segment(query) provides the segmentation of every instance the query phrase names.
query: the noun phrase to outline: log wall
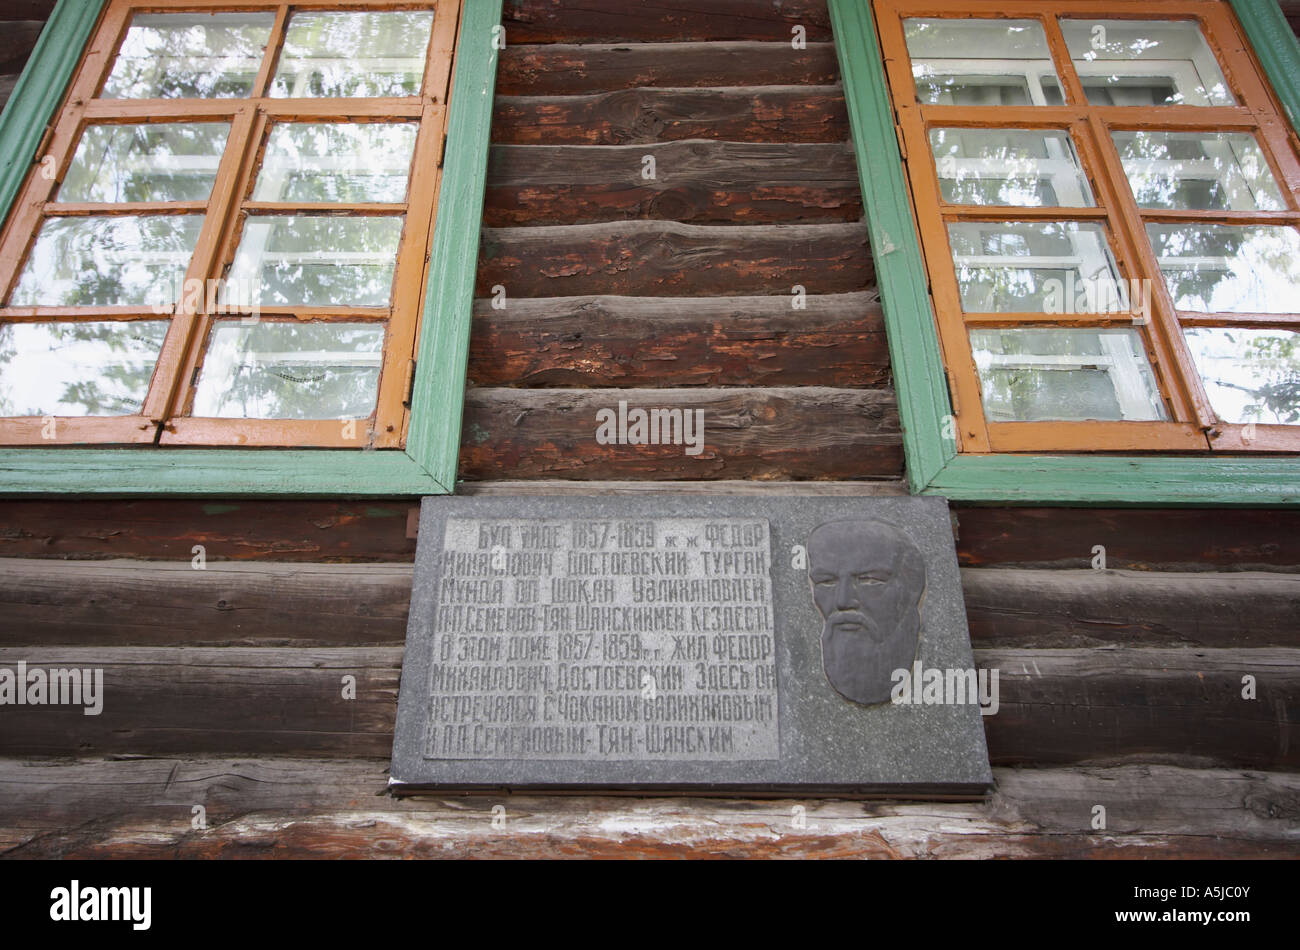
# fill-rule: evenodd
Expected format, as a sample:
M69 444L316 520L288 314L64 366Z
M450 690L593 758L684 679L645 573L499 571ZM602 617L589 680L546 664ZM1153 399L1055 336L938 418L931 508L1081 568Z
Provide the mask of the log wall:
M955 805L806 801L807 828L793 827L789 802L724 799L510 796L393 799L384 794L414 549L412 498L363 501L0 501L0 663L104 668L108 684L104 712L6 707L0 738L0 856L731 857L1297 857L1300 840L1300 512L957 508L953 518L976 663L1001 671L1002 709L984 721L998 789L987 802ZM715 493L902 494L902 450L878 299L825 0L661 0L657 2L508 0L471 348L459 491L466 493ZM704 409L706 450L695 458L675 447L596 446L594 413L618 403ZM17 0L0 14L39 24L51 3ZM791 49L791 27L805 26L807 49ZM1093 805L1106 805L1108 828L1092 828ZM507 829L493 828L492 806L506 804ZM207 829L192 827L193 805L207 808ZM1094 546L1106 547L1106 569L1093 570ZM791 307L794 284L806 292L806 308Z

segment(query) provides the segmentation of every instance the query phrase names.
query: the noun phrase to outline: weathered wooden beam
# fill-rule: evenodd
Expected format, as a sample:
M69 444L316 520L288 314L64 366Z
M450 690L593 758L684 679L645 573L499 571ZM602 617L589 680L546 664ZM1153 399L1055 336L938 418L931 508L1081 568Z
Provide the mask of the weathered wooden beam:
M473 386L671 387L676 386L826 386L836 388L875 388L890 384L889 356L879 300L873 293L810 296L802 300L774 297L647 298L643 297L568 297L507 300L501 310L489 299L475 301L468 377Z
M6 0L0 7L0 20L38 20L42 22L48 18L58 0Z
M756 85L833 85L839 81L839 68L833 42L813 42L798 50L788 40L771 42L692 42L616 44L509 44L500 54L496 91L498 95L540 96L581 94L639 87L722 87Z
M1090 568L1097 545L1105 548L1106 567L1137 570L1300 571L1300 509L1132 509L963 507L956 509L959 527L958 552L963 567L997 566Z
M128 558L190 561L195 555L194 546L202 545L205 558L210 561L257 560L328 562L409 561L414 558L415 540L406 537L406 524L411 502L401 503L389 499L346 503L289 499L217 502L167 499L120 501L62 499L54 500L0 500L0 557L77 559Z
M1223 649L1016 649L976 649L976 664L982 669L999 670L1000 710L984 719L991 760L1002 765L1101 762L1156 755L1259 768L1290 769L1300 768L1300 650L1277 648ZM1248 676L1255 698L1246 698Z
M78 562L0 558L0 646L331 646L402 645L412 573L409 564L300 564L273 562L214 562L197 571L188 562L94 561ZM1101 646L1300 647L1300 576L1275 574L1164 574L962 569L962 581L971 634L976 646L1019 650ZM898 482L834 483L729 483L720 487L726 493L797 492L873 495L902 493ZM525 482L464 484L468 494L554 493L557 486ZM604 493L663 492L663 485L632 482L600 487ZM693 494L719 485L695 482L682 487ZM570 491L591 492L587 483L567 483Z
M486 227L597 223L602 221L660 219L699 224L830 223L861 219L862 205L853 153L846 144L784 144L695 141L639 146L495 146L491 151L484 218Z
M795 26L803 26L808 40L826 41L831 38L828 8L823 0L776 0L766 3L755 3L750 0L657 0L652 4L630 4L623 0L587 0L578 6L566 0L507 0L502 17L507 29L508 43L599 42L717 40L780 40L790 43Z
M87 717L80 706L5 706L0 756L278 754L387 756L390 751L402 650L401 646L322 649L247 648L57 647L0 648L0 665L104 670L103 712ZM984 720L991 760L997 765L1116 764L1155 756L1173 764L1300 770L1300 649L1259 648L1235 650L1150 648L1105 650L977 649L975 659L981 669L998 670L1000 709ZM1255 699L1243 698L1243 676L1254 677ZM355 699L345 698L346 676L355 677Z
M404 642L411 581L409 564L306 564L215 562L195 571L190 563L123 561L75 562L0 558L0 646L303 646L400 645Z
M566 390L471 389L467 395L459 475L468 481L502 478L633 479L770 478L774 479L898 477L902 469L901 442L893 393L887 390L842 390L814 387L734 389ZM703 445L698 455L686 455L684 444L602 444L596 441L599 410L617 411L621 400L631 408L697 410L703 413Z
M492 298L496 286L503 287L507 298L603 295L648 296L736 296L770 294L782 296L788 302L796 285L810 295L865 291L872 285L873 273L866 227L860 223L820 225L704 227L661 221L638 221L563 227L484 229L475 295Z
M7 13L1 17L7 21L4 28L5 40L0 49L0 74L5 74L5 78L15 78L23 69L44 25L43 20L10 20Z
M995 770L996 791L987 803L935 804L589 796L447 796L394 799L385 794L387 759L169 758L51 763L0 759L0 855L11 858L166 857L897 857L1294 857L1300 854L1300 774L1146 766L1093 769ZM1106 831L1092 829L1093 807L1106 807ZM207 828L193 828L195 805L203 806ZM497 805L505 806L504 826L492 819ZM802 805L804 822L791 819L794 804Z
M98 715L86 715L81 705L4 706L5 729L0 730L0 755L17 756L100 754L186 755L193 754L315 754L389 756L391 748L402 647L326 649L242 648L0 648L0 664L12 668L22 660L30 667L103 670L103 708ZM354 677L355 699L345 698L348 677Z
M1078 647L1108 645L1242 647L1285 646L1300 647L1300 575L1250 572L1228 573L1158 573L1125 571L985 569L962 569L964 596L972 640L983 647Z
M901 478L865 481L842 480L817 482L805 481L732 480L655 482L651 481L564 481L500 480L457 483L457 494L470 496L533 495L673 495L714 496L727 495L753 497L787 495L826 497L902 497L909 494Z
M493 114L493 142L499 144L530 145L616 145L702 139L788 143L807 142L846 142L851 136L841 86L779 86L684 89L639 88L576 96L497 96Z

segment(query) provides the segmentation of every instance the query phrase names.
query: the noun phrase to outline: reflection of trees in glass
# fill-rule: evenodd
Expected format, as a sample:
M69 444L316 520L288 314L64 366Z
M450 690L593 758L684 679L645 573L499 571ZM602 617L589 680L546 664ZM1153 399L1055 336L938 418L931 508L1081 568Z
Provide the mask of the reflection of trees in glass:
M1297 269L1297 259L1300 255L1300 235L1291 227L1213 225L1183 226L1151 224L1147 227L1156 253L1162 260L1162 271L1178 309L1201 312L1288 312L1296 308L1294 296L1300 286L1300 273Z
M254 192L254 200L297 202L368 203L396 203L405 200L408 173L418 125L409 123L279 123L272 129Z
M171 305L176 299L202 224L202 215L173 215L49 218L45 221L9 303L20 306L56 306Z
M384 335L384 325L334 322L294 323L263 322L253 326L222 324L214 331L196 393L193 414L200 417L277 418L300 419L364 418L374 411Z
M269 93L272 97L340 97L408 96L418 94L433 17L431 11L385 12L297 12L290 19L278 65Z
M258 215L248 217L230 273L231 282L247 282L257 290L259 305L386 306L389 302L403 220L400 216Z
M274 18L274 13L227 13L205 14L187 13L183 14L147 14L134 17L103 91L104 98L236 98L250 95Z
M140 411L168 325L168 321L68 322L40 324L9 324L0 326L0 416L80 415L95 416L130 415ZM53 381L63 387L54 404L36 394L39 389Z
M217 168L231 126L227 122L205 123L158 123L90 126L85 131L58 195L58 200L66 202L132 202L206 200L211 191Z
M1199 335L1208 342L1208 359L1202 358L1201 363L1208 384L1240 392L1249 397L1241 412L1241 421L1253 421L1262 423L1293 424L1300 422L1300 333L1220 328L1190 332L1189 339L1195 344Z

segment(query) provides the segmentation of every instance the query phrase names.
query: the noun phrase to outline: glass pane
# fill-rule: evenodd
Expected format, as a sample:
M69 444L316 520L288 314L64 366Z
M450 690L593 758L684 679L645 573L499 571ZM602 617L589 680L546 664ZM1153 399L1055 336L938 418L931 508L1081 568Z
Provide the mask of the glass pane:
M1126 132L1111 133L1139 206L1152 209L1262 211L1284 210L1285 206L1281 192L1260 146L1252 135L1245 133L1215 132Z
M1215 412L1227 423L1300 424L1300 332L1288 330L1225 328L1190 328L1184 332Z
M358 97L418 95L421 85L433 17L432 11L402 12L297 12L291 17L269 95L273 97Z
M134 16L101 94L105 98L233 98L250 96L274 20L274 12L248 12L240 13L188 13L142 14Z
M1178 309L1199 312L1250 313L1284 313L1300 311L1300 235L1290 226L1261 226L1147 224L1147 230L1160 262L1161 271Z
M168 320L0 324L0 416L108 416L137 414L141 409L161 346L170 324Z
M918 98L921 103L963 105L1040 105L1059 104L1059 88L1042 24L1034 20L908 18L903 23Z
M991 130L951 128L931 129L930 138L944 200L954 204L1033 206L1089 207L1094 206L1093 196L1068 133L1056 131Z
M63 202L120 202L205 200L209 197L230 129L229 123L155 123L120 125L95 125L86 128L57 196Z
M263 305L386 306L389 302L403 220L401 216L262 216L248 217L229 275L229 284L241 289L240 298Z
M202 214L97 217L60 217L46 218L9 302L15 306L155 306L167 312L178 299L203 220Z
M261 323L250 325L220 323L214 329L197 386L193 414L199 417L316 419L365 418L375 409L385 327L374 323Z
M276 125L271 131L253 195L254 200L292 202L401 202L405 200L408 174L417 132L417 124L284 123Z
M1010 328L973 330L969 336L981 382L984 409L989 422L1111 420L1153 421L1167 418L1139 333L1131 329Z
M1236 104L1226 80L1196 21L1167 21L1064 19L1060 25L1090 103L1097 105L1136 106L1167 105L1219 106Z
M960 222L947 225L964 310L968 312L1025 312L1060 313L1128 311L1126 288L1120 285L1119 272L1108 247L1104 228L1097 224L1066 222Z

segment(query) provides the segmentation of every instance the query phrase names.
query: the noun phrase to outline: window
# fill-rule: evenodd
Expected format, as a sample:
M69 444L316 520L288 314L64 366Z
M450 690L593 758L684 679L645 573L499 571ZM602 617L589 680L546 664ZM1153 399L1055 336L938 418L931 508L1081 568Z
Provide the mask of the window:
M1225 2L953 2L874 0L875 24L908 178L950 395L957 451L967 454L1053 452L1270 453L1300 451L1300 171L1292 131Z
M240 0L227 5L198 0L109 0L0 239L0 444L12 445L90 444L401 449L409 429L417 343L438 200L460 0L285 3L274 0Z

